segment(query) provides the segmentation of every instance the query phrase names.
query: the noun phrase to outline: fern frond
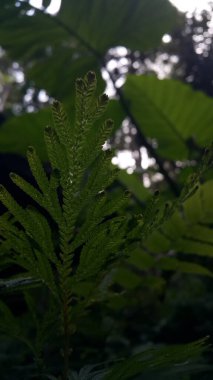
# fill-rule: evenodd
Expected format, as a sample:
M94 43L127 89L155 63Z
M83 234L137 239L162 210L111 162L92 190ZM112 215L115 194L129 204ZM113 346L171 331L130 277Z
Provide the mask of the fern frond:
M123 241L126 226L123 218L118 217L108 221L98 226L90 233L90 237L82 249L80 257L80 262L77 271L77 278L83 279L96 276L105 266L106 262L110 261L113 257L115 259L117 254L119 256L120 247Z
M58 288L56 283L54 274L53 269L47 257L43 255L41 255L41 252L36 249L34 249L34 253L36 257L37 261L36 262L36 268L34 268L34 272L32 269L32 272L36 277L41 279L44 283L50 290L57 299L58 297Z
M91 125L97 119L102 115L108 103L108 97L104 94L100 96L96 102L94 108L94 96L96 89L96 78L93 72L89 72L84 79L80 78L76 80L76 131L75 148L76 162L78 165L80 158L85 157L82 153L87 146L90 139L90 133L92 132ZM97 150L97 144L96 146L96 152Z
M4 187L0 187L0 199L14 217L15 223L7 217L0 219L0 232L3 236L0 243L5 252L9 253L12 261L18 264L26 271L26 275L41 282L47 286L61 307L61 324L64 330L64 336L69 336L71 332L71 306L73 294L72 284L89 279L100 278L113 260L123 253L123 247L126 231L126 221L119 215L126 198L119 195L110 200L110 190L106 196L105 192L115 179L117 172L111 165L112 153L108 151L103 151L102 146L112 133L113 123L110 119L98 125L97 120L103 113L108 103L107 95L96 96L97 82L94 72L89 72L84 79L76 80L76 108L74 125L70 125L68 118L60 102L54 101L52 108L54 125L45 128L44 137L50 165L50 174L47 175L42 163L33 147L28 147L27 156L32 174L36 182L35 187L19 176L12 173L11 178L14 183L35 201L45 211L45 216L40 211L30 208L23 209L13 198Z
M40 189L43 194L49 193L49 182L47 176L40 159L38 156L34 147L30 146L29 148L28 146L27 156L30 168L33 175Z
M20 176L14 173L10 173L10 177L13 182L22 190L28 195L42 207L44 207L44 200L42 195L40 191L39 191L33 186L28 182Z
M3 294L15 292L26 291L26 289L29 289L41 286L41 281L31 278L33 277L21 276L23 277L19 276L18 277L7 280L0 280L0 294Z
M65 147L65 149L71 148L73 144L73 140L74 130L73 131L74 126L71 125L69 121L68 117L65 111L64 110L63 106L59 101L55 100L54 101L52 105L52 112L54 124L54 128L57 136L58 136L61 145Z
M4 205L10 212L21 225L26 229L28 228L28 224L25 212L24 211L21 206L20 206L6 189L4 186L0 185L0 200Z
M91 173L89 175L86 183L85 186L84 192L88 194L88 196L94 196L105 189L110 186L115 179L117 172L116 168L110 168L112 156L112 152L108 151L102 151L98 156L92 167Z
M65 176L68 171L68 165L66 151L66 146L61 143L54 129L49 126L45 128L44 137L49 160L51 164L52 169L57 169L61 171L61 177Z
M45 207L50 214L56 222L60 222L60 206L58 198L57 193L56 191L51 191L50 183L48 179L47 175L39 158L34 148L33 147L29 147L28 149L27 156L31 171L39 187L43 194L44 199Z
M92 114L92 110L94 106L94 99L97 86L97 81L95 73L91 71L89 71L84 78L84 81L86 85L86 95L84 100L86 107L86 112L88 116ZM93 120L94 122L94 119Z
M30 226L31 235L34 240L40 247L43 252L43 255L46 255L51 262L57 264L58 260L57 256L56 256L52 239L52 232L46 218L33 208L28 208L27 213L28 211L28 218Z
M106 380L126 380L133 378L137 375L142 374L150 374L154 373L167 375L167 371L171 370L171 376L180 371L182 373L190 373L191 368L190 366L197 357L199 357L202 353L207 347L207 341L208 337L200 340L187 344L178 345L160 348L152 348L144 351L132 357L115 365L107 374L103 379Z
M84 165L91 165L98 155L103 146L106 141L111 135L114 125L113 121L111 119L107 119L103 124L97 125L95 129L91 131L90 135L88 137L89 142L90 140L90 144L85 144L84 149L84 155L82 158L84 161Z

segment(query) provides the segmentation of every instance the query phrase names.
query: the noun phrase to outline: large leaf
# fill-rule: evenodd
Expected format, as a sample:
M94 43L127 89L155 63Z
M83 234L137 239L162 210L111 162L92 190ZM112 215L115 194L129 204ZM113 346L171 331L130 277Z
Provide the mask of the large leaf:
M104 378L104 380L126 380L135 379L136 375L142 374L146 375L153 372L157 375L164 373L167 377L167 371L171 371L171 377L179 373L188 373L193 372L193 361L198 358L205 349L206 339L183 345L158 348L148 349L130 358L128 358L115 365Z
M142 245L133 245L132 249L128 252L129 256L124 266L118 269L114 276L115 282L127 289L133 289L142 285L144 280L148 283L150 275L152 275L154 270L172 271L203 276L213 277L212 269L207 265L213 258L213 200L212 196L213 192L213 181L208 181L202 185L198 191L190 198L186 201L181 210L177 210L159 229L150 234L146 240L142 242ZM143 235L143 229L140 234Z
M176 11L167 0L105 0L83 0L77 1L63 0L60 15L67 24L71 25L74 30L96 49L100 52L105 52L109 47L121 45L131 49L136 49L145 50L157 46L161 40L162 34L173 27L177 15Z
M0 19L1 24L0 35L0 44L13 59L20 61L27 71L28 78L33 79L36 85L46 89L52 95L61 100L70 96L74 80L90 69L97 70L102 64L102 60L108 48L114 46L123 45L131 49L138 49L143 50L157 46L163 34L171 29L175 24L177 12L167 0L90 0L63 0L59 14L54 17L38 11L30 18L29 13L30 6L27 1L2 0Z
M50 124L51 120L51 114L49 109L45 109L35 113L31 113L22 115L17 117L13 117L9 119L1 126L0 131L0 151L4 153L17 153L25 157L28 146L31 145L35 146L38 153L40 157L44 160L46 159L46 152L43 139L43 133L46 126Z
M213 100L200 92L192 90L190 86L174 80L160 80L153 76L139 76L129 75L126 83L124 87L124 93L128 99L130 108L140 127L142 132L148 137L156 139L158 144L158 151L164 158L179 160L189 158L190 150L187 145L188 139L194 139L197 144L201 146L209 143L213 138Z
M144 187L142 181L139 176L135 173L131 174L128 174L125 170L121 170L118 175L118 178L120 182L124 185L126 189L131 192L131 193L138 201L143 202L148 198L150 197L150 193L147 188Z
M35 146L36 150L43 161L47 159L47 153L45 148L43 135L44 133L44 129L47 125L51 125L53 122L50 110L49 108L46 108L34 113L28 113L8 119L0 128L0 152L5 153L15 153L20 155L25 156L28 146L31 145ZM111 100L108 106L106 111L100 120L101 124L106 119L111 117L111 113L115 115L114 119L115 129L119 128L123 119L123 113L120 111L115 113L114 110L117 106L115 100ZM74 120L74 116L73 101L70 101L69 104L66 104L69 117L69 119L73 124Z
M213 276L211 268L207 268L192 262L190 257L198 256L210 259L213 259L213 232L212 228L213 216L213 199L209 200L208 195L213 193L213 181L208 181L188 200L184 204L183 210L177 211L165 225L159 231L152 234L147 241L146 244L147 249L155 255L157 260L156 263L157 267L167 270L173 270L181 272L198 274L203 275ZM181 260L180 258L183 254L188 257L189 261ZM179 260L175 256L176 253L179 253Z
M102 64L102 58L110 46L124 45L132 49L145 49L156 46L160 41L163 33L171 29L176 19L176 11L167 0L119 0L115 1L95 0L91 1L85 0L63 0L59 14L53 17L38 10L31 17L29 11L31 7L28 1L2 0L1 5L0 20L1 24L0 33L0 44L11 58L20 62L26 74L27 80L33 80L35 86L46 89L50 95L60 100L70 107L73 103L73 96L74 82L77 77L82 76L89 70L93 69L97 74L100 92L104 89L104 82L101 78L100 68ZM46 158L42 143L41 133L46 122L43 123L43 117L39 112L36 116L32 115L9 120L0 131L0 148L2 152L11 152L24 154L27 146L33 142L42 157ZM114 112L115 124L117 128L123 115L120 108L118 112ZM113 105L109 107L113 110Z

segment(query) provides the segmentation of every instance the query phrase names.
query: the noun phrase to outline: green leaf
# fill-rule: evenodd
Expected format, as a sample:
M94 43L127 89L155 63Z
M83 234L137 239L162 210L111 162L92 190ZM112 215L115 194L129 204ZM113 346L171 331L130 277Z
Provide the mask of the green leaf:
M124 93L128 99L130 108L142 131L147 137L156 139L158 146L157 150L163 158L179 160L189 158L190 150L187 145L187 140L193 138L199 146L203 146L209 143L213 138L213 100L200 92L192 90L190 86L174 80L160 80L153 76L143 76L129 75L126 83L124 86Z
M34 279L30 277L20 277L16 278L7 280L1 280L0 283L0 293L4 293L18 291L23 291L27 289L37 287L41 285L41 281Z
M121 183L125 186L127 190L131 192L134 196L135 198L141 202L144 202L150 196L150 192L143 186L143 182L142 181L136 173L130 174L128 174L125 170L121 170L119 173L118 178Z
M190 372L190 365L194 359L200 356L205 349L206 345L206 339L198 341L183 345L149 349L142 352L136 355L131 358L126 359L115 365L104 378L104 380L129 380L133 378L137 375L144 373L149 373L162 371L162 370L166 371L169 369L174 369L174 366L177 366L177 370L182 369L184 373Z
M62 7L59 15L65 23L70 25L76 32L96 49L100 52L106 51L109 47L121 45L131 49L137 49L144 50L158 45L161 41L161 37L164 33L172 28L177 16L177 12L167 0L137 0L133 2L130 0L116 0L118 1L109 0L106 2L103 0L91 0L88 4L87 0L74 1L64 0L62 3Z
M133 289L141 285L141 277L136 274L132 272L125 268L118 268L118 269L113 277L114 281L122 286L127 289Z
M183 238L177 242L176 249L181 251L182 252L190 254L195 254L201 256L212 257L213 259L213 244L209 244L201 242L194 241L191 239L185 239ZM193 238L196 239L196 237ZM199 240L199 235L198 238Z
M213 220L213 200L212 196L213 192L213 180L209 180L201 186L199 190L192 196L194 197L189 198L184 205L184 212L186 216L186 217L191 223L192 224L200 223L204 224L207 223L211 224Z
M6 122L1 125L0 132L0 152L5 153L16 153L25 156L29 146L34 146L38 154L42 161L47 161L47 147L45 147L44 138L43 139L45 127L52 124L52 116L49 107L36 112L23 114L23 115L11 117ZM101 119L101 121L96 122L97 126L104 120L112 115L115 122L115 130L119 128L125 116L120 107L117 113L117 101L111 100L104 115ZM74 124L74 112L72 112L69 118L70 122ZM70 108L70 104L67 104L67 108Z
M213 213L212 215L213 204L212 195L210 200L213 189L213 181L206 181L195 194L184 203L182 210L176 212L161 228L159 232L152 234L146 242L146 246L153 252L162 254L167 253L171 250L172 254L179 253L190 254L213 258L213 238L212 229ZM165 267L172 269L184 272L201 274L212 275L208 268L200 267L196 264L192 262L187 263L181 260L177 260L173 257L168 257L166 258L162 258L156 263L160 263ZM165 244L166 240L168 245ZM169 265L169 260L171 261Z
M99 83L103 91L103 82L100 75L100 68L103 64L104 55L109 48L115 46L125 46L131 49L146 50L157 46L160 42L163 34L170 31L177 21L177 10L166 0L134 0L119 0L115 1L111 0L89 0L63 0L59 14L53 17L38 10L30 17L27 13L31 7L27 1L21 1L17 7L13 1L2 0L0 20L1 25L0 36L0 44L14 60L18 60L26 69L28 78L34 81L36 85L46 89L53 96L60 100L72 97L74 80L90 69L99 72Z
M49 109L45 109L38 112L34 113L25 114L20 116L13 117L9 119L1 126L0 133L0 151L3 153L16 153L25 156L27 149L29 145L33 145L38 153L41 159L43 160L47 158L46 151L43 136L45 126L49 124L51 120L51 114Z
M121 45L131 49L138 49L143 50L155 47L160 43L163 34L170 31L177 19L177 10L166 0L135 0L133 5L132 0L118 0L115 2L112 0L91 0L88 4L88 0L80 0L77 2L73 0L63 0L58 16L50 16L37 10L34 17L29 17L25 11L32 9L27 0L22 2L19 7L15 6L15 2L2 0L2 6L1 19L2 25L0 37L2 42L3 47L7 42L7 48L11 50L16 57L21 55L29 59L30 55L36 56L47 46L48 42L53 42L53 46L61 45L61 40L70 41L67 51L76 47L78 40L78 36L88 44L101 53L106 51L109 47ZM10 27L12 22L16 28L16 34ZM4 17L9 14L11 19L7 20ZM11 41L11 37L15 37L15 41ZM35 35L34 30L39 26ZM60 24L66 24L65 28ZM16 41L20 41L17 47ZM59 19L60 23L54 20Z
M202 275L206 276L213 277L213 273L211 271L204 267L200 265L193 263L180 260L170 257L164 257L159 259L157 263L157 267L163 270L167 271L177 271L177 272L193 274Z
M213 245L213 229L209 227L200 225L194 225L193 227L192 225L189 231L186 231L186 237L189 238L198 238L200 242L212 243Z

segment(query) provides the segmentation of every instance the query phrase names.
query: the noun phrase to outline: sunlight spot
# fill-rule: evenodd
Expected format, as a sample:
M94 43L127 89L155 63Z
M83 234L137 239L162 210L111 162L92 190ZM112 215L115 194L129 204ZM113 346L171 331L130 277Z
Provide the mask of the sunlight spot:
M34 16L35 12L35 10L33 9L31 9L26 12L27 16Z
M130 132L130 129L128 125L123 125L123 129L122 127L123 131L124 132L122 133L127 134Z
M41 0L30 0L30 2L29 2L32 6L37 8L40 9L42 8L42 5L43 1Z
M117 61L115 59L111 59L108 63L107 61L107 69L110 71L114 70L117 66Z
M179 61L179 57L176 55L171 55L170 58L171 62L175 64L177 64Z
M136 161L135 160L132 155L132 152L128 150L117 151L117 156L113 157L112 159L112 163L122 169L132 168L134 171Z
M117 52L119 56L123 56L127 55L128 51L125 47L121 46L119 46L115 49L117 49Z
M134 127L131 128L131 133L132 135L136 135L137 133L137 129Z
M108 71L104 68L102 68L101 71L102 76L106 83L106 87L104 92L111 98L116 95L116 92L113 84L111 79L110 78Z
M61 7L61 0L52 0L49 6L47 7L46 12L53 15L58 13Z
M175 6L182 12L192 12L196 10L199 11L205 10L203 9L210 10L209 5L211 1L209 0L170 0L171 3Z
M145 188L149 188L151 186L151 182L149 176L146 174L144 174L143 179L143 183Z
M130 144L132 140L132 137L130 136L125 136L125 138L124 139L126 143Z
M104 151L109 150L111 147L110 143L108 142L110 141L107 141L103 144L102 149Z
M115 56L121 57L122 56L126 56L128 52L128 49L125 47L121 46L117 46L117 47L110 48L109 50L109 54Z
M115 85L116 83L116 85L118 88L123 86L123 85L125 82L126 78L125 77L121 77L117 79Z
M165 34L162 38L163 43L170 43L172 41L172 37L168 34Z
M9 71L10 71L10 73L13 77L16 83L23 83L25 78L24 73L20 66L17 62L13 62L12 67Z
M49 96L47 94L45 90L40 90L38 94L38 100L43 103L47 102L49 100Z
M134 61L132 65L135 70L136 68L136 70L140 68L140 63L137 61L135 61L135 63Z
M129 64L129 60L125 57L122 57L119 61L119 66L124 66L128 64Z
M30 113L35 112L35 107L32 105L30 105L26 107L27 112Z
M53 0L49 3L51 4L47 7L45 12L46 12L53 15L59 12L61 5L61 0ZM30 0L30 4L34 7L39 8L37 9L42 9L43 7L43 0Z
M164 177L163 176L161 173L155 173L152 177L152 181L154 182L158 182L162 181Z
M26 103L30 103L32 101L35 90L32 88L28 88L26 94L24 96L24 102Z
M144 147L143 146L140 150L141 154L141 165L142 169L146 170L147 169L151 166L155 164L155 160L154 158L150 158L148 155L147 149Z

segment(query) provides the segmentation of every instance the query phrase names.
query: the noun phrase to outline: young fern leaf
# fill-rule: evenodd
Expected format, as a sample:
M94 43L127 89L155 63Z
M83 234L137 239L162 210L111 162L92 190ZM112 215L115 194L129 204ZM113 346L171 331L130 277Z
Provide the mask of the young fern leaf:
M49 182L47 176L40 159L38 156L34 147L30 146L29 148L28 146L27 156L30 168L33 175L42 193L46 195L47 194L49 193Z
M69 121L67 115L64 110L62 104L56 100L53 101L52 107L53 123L54 121L53 127L61 145L66 149L68 155L68 157L73 148L74 140L73 142L74 130L74 125L72 126Z
M68 170L68 164L67 159L66 148L60 141L55 130L49 126L45 128L44 138L45 136L45 142L47 150L48 156L52 169L56 169L61 170L61 174L60 172L62 178L67 174Z
M122 217L122 209L126 201L127 194L112 195L108 189L116 177L117 171L111 166L112 152L101 149L105 142L110 136L114 123L110 120L98 125L97 120L103 113L107 105L108 99L106 95L102 95L96 98L96 78L94 73L90 72L84 78L76 80L76 99L75 124L71 126L63 107L58 101L54 101L52 106L54 125L45 129L44 137L51 169L48 176L34 148L29 146L27 157L32 174L37 184L36 188L16 174L11 174L12 181L41 207L42 211L29 207L25 209L21 207L4 187L0 185L0 200L7 208L12 217L7 213L0 218L0 242L3 252L10 256L11 262L17 264L25 271L25 275L46 285L52 295L58 308L55 316L57 320L60 313L61 328L63 332L64 344L63 352L64 360L64 379L68 379L69 355L70 350L69 337L73 330L72 301L79 301L71 285L93 280L96 284L102 280L103 275L113 260L125 255L128 249L125 242L129 239L145 239L154 229L159 227L169 216L174 211L174 205L158 213L158 194L151 200L142 218L138 218L136 227L130 233L128 229L129 217ZM123 379L123 369L115 368L110 376L105 378ZM139 366L139 372L144 369L143 355L133 359L133 365ZM181 199L185 199L188 194L186 190ZM38 342L39 352L41 335ZM84 298L83 307L87 304ZM154 364L151 358L150 365ZM127 369L131 376L131 370Z
M0 200L3 204L8 210L22 226L26 229L28 228L28 224L26 216L24 211L21 206L20 206L6 189L4 186L0 185Z
M44 203L43 196L39 190L35 189L35 187L33 186L20 176L14 173L10 173L10 177L13 182L22 190L28 195L42 207L44 206Z
M4 218L0 219L1 247L10 254L11 260L19 265L26 271L26 275L33 279L39 280L48 287L60 306L61 320L64 338L64 360L66 369L69 357L69 336L72 330L72 319L71 306L73 294L72 284L89 279L100 280L102 275L111 262L122 254L123 244L127 230L127 222L120 216L120 210L126 199L126 195L112 199L105 194L105 190L111 185L115 178L117 172L111 165L112 152L102 150L105 141L110 137L114 123L110 120L98 124L97 119L103 114L108 102L108 98L105 94L96 98L96 78L94 73L90 72L84 78L76 80L76 101L75 124L71 126L60 102L54 101L52 107L54 124L45 128L44 138L51 168L50 174L47 174L34 148L29 146L27 153L29 165L37 186L35 187L16 174L11 174L12 181L41 207L42 211L29 207L23 209L13 198L2 185L0 189L0 199L15 219Z

